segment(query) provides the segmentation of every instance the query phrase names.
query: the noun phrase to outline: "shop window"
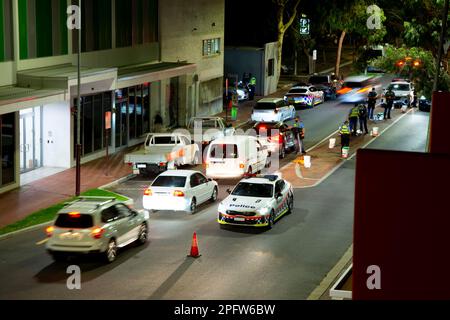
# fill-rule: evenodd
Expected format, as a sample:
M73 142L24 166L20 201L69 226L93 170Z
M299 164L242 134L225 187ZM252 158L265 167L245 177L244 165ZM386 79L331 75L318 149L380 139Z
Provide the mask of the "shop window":
M0 185L4 185L15 182L15 113L8 113L10 114L0 115L0 154L2 162L1 174L1 178Z

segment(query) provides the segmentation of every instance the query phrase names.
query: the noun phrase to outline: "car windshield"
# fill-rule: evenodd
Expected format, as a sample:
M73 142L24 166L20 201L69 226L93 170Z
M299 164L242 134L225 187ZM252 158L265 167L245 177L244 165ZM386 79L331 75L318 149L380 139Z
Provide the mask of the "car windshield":
M303 93L306 93L307 91L307 89L292 89L287 93L301 93L299 94Z
M232 195L239 196L253 197L264 198L272 198L273 196L273 185L271 184L262 184L256 183L240 182L235 188L232 193Z
M56 220L55 225L56 227L74 229L82 229L89 228L93 227L93 219L91 215L83 214L72 215L64 213L65 214L59 214Z
M256 110L273 110L277 108L277 105L275 103L269 102L258 102L254 108Z
M311 84L328 83L329 81L328 82L328 77L326 76L313 76L315 77L310 77L309 81Z
M389 85L388 89L398 91L409 91L410 89L409 85L407 84L393 84Z
M196 119L192 121L191 121L189 125L189 128L192 129L196 127L201 128L199 127L206 128L216 128L217 126L216 120L214 119Z
M155 180L152 185L152 186L159 187L176 187L180 188L185 186L186 181L186 177L180 176L160 176L155 179Z
M236 144L215 144L211 146L210 153L210 157L213 158L226 159L224 158L231 159L237 159L238 157L238 148Z
M157 145L170 144L176 144L176 136L157 136L153 138L153 144Z

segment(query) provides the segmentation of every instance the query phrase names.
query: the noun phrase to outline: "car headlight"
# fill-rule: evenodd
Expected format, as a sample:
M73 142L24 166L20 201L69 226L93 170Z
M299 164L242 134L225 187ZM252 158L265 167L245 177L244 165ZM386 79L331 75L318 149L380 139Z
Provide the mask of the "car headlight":
M270 208L268 207L263 207L265 208L261 208L259 211L260 214L262 215L266 215L270 212Z

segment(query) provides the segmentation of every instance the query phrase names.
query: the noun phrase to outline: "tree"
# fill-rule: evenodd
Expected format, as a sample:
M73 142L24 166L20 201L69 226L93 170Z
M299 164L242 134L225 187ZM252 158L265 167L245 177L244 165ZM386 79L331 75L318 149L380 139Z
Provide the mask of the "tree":
M330 13L328 16L328 23L330 30L338 33L339 35L335 73L339 77L342 51L344 40L347 34L351 34L362 37L365 43L370 45L374 44L381 43L386 33L386 29L383 25L383 23L386 19L384 12L381 8L375 12L368 10L372 6L365 0L346 0L342 1L333 1L330 7ZM369 28L368 23L372 18L376 19L377 24L373 28Z
M278 59L277 74L279 78L281 71L283 46L283 43L285 34L294 21L297 15L297 9L299 5L301 0L295 0L294 4L290 3L290 0L272 0L275 5L276 3L277 9L277 14L276 12L277 20L277 29ZM288 19L285 23L285 15L288 15ZM290 12L290 14L287 13Z
M391 46L387 46L385 49L385 55L371 61L373 65L386 71L402 77L407 77L414 82L416 91L430 99L431 96L433 81L432 81L436 72L435 65L435 60L431 51L418 47L413 47L409 48L405 46L398 48ZM449 90L450 86L450 78L448 74L441 72L440 79L438 86L438 90Z

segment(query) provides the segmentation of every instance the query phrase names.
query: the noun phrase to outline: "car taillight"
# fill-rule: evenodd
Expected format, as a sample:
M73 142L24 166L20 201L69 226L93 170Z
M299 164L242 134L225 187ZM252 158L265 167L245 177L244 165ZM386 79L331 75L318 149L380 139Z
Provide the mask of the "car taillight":
M164 167L166 164L167 163L161 162L159 164L160 167Z
M173 193L173 196L178 197L183 197L185 196L184 192L177 190L176 189Z
M210 165L208 162L206 162L204 163L205 169L208 169Z
M128 164L131 168L133 165L133 163L129 162Z
M152 190L150 189L146 189L144 192L144 196L152 196Z
M245 168L245 164L241 163L240 165L240 169L244 169Z
M94 228L91 233L92 237L95 239L100 239L104 233L105 231L105 229L101 228Z
M50 226L45 229L47 236L48 237L52 237L54 231L54 227L52 226Z

